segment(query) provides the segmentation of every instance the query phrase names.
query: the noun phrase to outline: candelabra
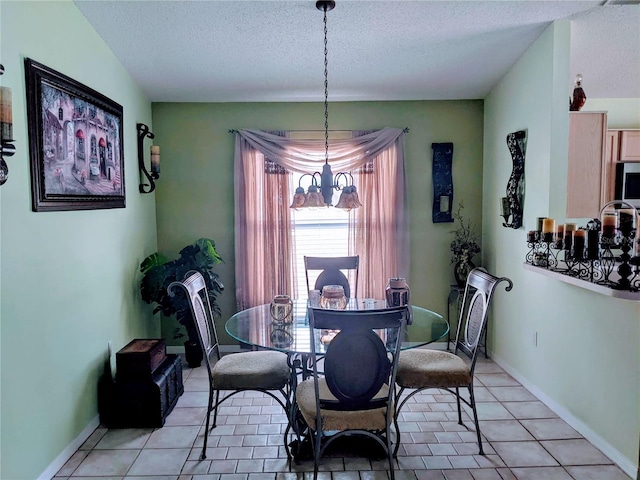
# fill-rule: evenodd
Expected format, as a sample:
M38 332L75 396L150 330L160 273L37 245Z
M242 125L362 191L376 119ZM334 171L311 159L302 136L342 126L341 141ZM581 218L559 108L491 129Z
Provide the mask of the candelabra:
M526 263L614 289L636 292L640 291L640 244L634 250L638 212L633 206L623 201L617 200L607 203L601 210L602 223L597 218L589 222L586 229L573 230L564 232L564 238L558 233L554 240L549 232L531 231L527 234L528 249L525 259Z

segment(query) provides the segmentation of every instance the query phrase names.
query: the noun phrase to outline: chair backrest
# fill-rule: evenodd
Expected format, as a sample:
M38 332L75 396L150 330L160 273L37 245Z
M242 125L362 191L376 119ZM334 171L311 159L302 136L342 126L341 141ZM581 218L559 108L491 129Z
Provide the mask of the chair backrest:
M477 356L480 339L486 327L490 304L496 287L503 281L507 282L506 291L510 291L514 285L508 277L496 277L490 274L484 269L480 267L472 270L468 275L466 284L457 329L454 354L462 350L471 360L471 372L473 372Z
M320 409L347 410L363 410L390 405L402 338L401 333L404 329L408 315L408 306L402 306L389 309L364 311L346 310L327 310L316 308L309 308L310 331L313 339L318 338L322 329L341 330L328 345L324 358L324 377L328 387L337 400L323 399L317 403L317 418L320 418ZM312 363L316 389L316 398L319 398L317 362ZM385 384L389 386L389 394L383 398L373 398ZM313 355L317 358L316 345L316 341L311 341Z
M351 290L348 278L341 270L348 270L353 271L354 281L353 298L357 297L358 278L359 268L359 255L354 256L336 257L315 257L305 256L304 258L306 281L308 290L312 289L309 282L309 271L322 271L316 280L313 288L319 290L326 285L342 285L347 298L351 297Z
M189 271L185 276L184 281L174 281L166 288L170 296L185 295L189 303L190 310L198 335L203 352L206 365L211 376L211 366L210 359L211 353L215 351L218 361L220 358L218 339L205 281L201 273L197 271Z

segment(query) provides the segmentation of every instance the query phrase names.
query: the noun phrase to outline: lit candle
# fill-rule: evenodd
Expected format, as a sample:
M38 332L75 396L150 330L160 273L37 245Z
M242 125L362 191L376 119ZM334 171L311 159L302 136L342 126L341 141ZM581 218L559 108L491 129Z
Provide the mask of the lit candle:
M443 196L440 196L440 212L444 213L449 212L450 203L449 200L449 196L445 195L441 195Z
M555 220L548 218L543 219L542 228L543 239L545 242L549 242L553 241L553 237L555 230Z
M0 141L13 141L12 116L12 93L10 87L0 87Z
M602 230L602 238L613 238L615 234L616 224L617 226L617 212L613 211L607 211L603 212L601 220Z
M151 146L151 173L159 174L160 172L160 150L159 146Z
M577 260L584 260L584 252L586 240L586 230L579 229L572 232L573 234L573 257Z

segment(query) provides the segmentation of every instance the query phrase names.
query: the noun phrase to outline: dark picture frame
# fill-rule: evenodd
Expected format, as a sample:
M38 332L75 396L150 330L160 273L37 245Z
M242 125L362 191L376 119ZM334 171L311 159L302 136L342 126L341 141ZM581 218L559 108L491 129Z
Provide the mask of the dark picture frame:
M95 90L31 59L25 58L28 133L31 163L32 211L55 211L120 208L125 208L125 193L123 143L123 107Z

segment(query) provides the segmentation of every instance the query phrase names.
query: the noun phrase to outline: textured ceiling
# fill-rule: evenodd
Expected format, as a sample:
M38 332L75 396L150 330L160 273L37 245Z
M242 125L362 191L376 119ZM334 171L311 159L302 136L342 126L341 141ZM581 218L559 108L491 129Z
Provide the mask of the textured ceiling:
M607 1L435 1L380 1L338 0L336 8L328 13L329 101L363 100L482 99L553 19L573 19L571 72L584 74L584 89L590 98L640 97L640 5L603 5ZM216 1L74 0L78 7L151 100L157 102L317 101L323 99L323 16L312 1Z

